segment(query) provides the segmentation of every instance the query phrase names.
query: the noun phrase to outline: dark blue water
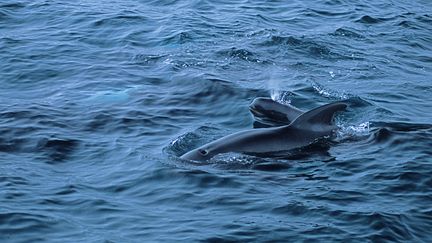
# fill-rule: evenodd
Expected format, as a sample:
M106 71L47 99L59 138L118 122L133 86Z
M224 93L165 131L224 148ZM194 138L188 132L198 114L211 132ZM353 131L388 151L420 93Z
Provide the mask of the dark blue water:
M115 1L2 0L0 7L0 242L83 242L262 241L432 242L432 4L429 0L395 1L332 0L324 1L235 1L177 0L157 1L129 0ZM178 156L200 145L233 132L252 128L253 119L248 110L249 103L258 96L270 96L281 102L288 102L305 110L334 101L348 99L350 109L336 118L340 129L336 140L328 141L326 149L307 149L289 158L263 158L234 154L203 164L181 161Z

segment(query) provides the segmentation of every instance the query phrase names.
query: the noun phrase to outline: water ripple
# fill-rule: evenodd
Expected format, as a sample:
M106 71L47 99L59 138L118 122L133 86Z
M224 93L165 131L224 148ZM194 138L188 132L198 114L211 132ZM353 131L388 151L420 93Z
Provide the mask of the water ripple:
M45 1L12 0L0 3L0 77L0 232L4 242L65 241L69 242L202 241L206 242L239 241L365 241L430 242L431 208L431 153L432 122L430 93L432 26L431 3L422 0L405 2L332 0L303 2L259 1L108 1ZM336 121L340 129L336 137L289 153L263 157L226 153L206 163L188 162L177 157L198 146L234 132L253 128L253 119L248 109L251 100L260 96L272 97L305 110L342 99L349 104L348 110L338 115Z

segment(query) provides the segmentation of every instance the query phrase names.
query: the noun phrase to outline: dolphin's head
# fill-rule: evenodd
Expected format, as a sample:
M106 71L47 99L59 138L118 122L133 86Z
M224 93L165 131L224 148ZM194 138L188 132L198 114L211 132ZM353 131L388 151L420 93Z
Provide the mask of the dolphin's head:
M182 159L184 159L196 161L205 161L210 160L213 156L214 158L215 153L213 153L210 149L202 147L201 147L188 152L181 156Z
M288 121L285 110L286 109L285 105L279 103L269 98L266 98L260 97L255 99L253 99L255 100L251 103L249 108L252 114L257 118L267 120L267 119L279 121Z

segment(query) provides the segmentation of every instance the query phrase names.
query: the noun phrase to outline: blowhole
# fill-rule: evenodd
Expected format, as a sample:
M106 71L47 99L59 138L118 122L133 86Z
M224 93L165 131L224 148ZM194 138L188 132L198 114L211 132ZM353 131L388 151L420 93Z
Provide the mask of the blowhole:
M204 156L208 154L208 151L204 149L199 149L199 153L202 155L204 155Z

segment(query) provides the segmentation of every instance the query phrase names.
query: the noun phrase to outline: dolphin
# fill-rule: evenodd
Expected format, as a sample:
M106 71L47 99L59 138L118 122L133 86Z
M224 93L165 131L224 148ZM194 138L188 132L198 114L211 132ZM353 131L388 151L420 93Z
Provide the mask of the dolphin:
M268 127L286 125L290 124L293 121L299 116L305 112L291 105L287 104L282 104L273 100L270 98L259 97L254 99L252 103L250 104L249 109L258 124L254 124L254 126L263 127Z
M238 132L221 138L202 146L184 154L179 158L196 161L206 161L219 154L232 152L257 155L262 154L277 153L303 147L311 144L318 139L331 136L338 127L331 122L336 112L346 110L347 104L343 102L334 102L316 108L302 114L295 118L290 124L278 127L252 129Z

